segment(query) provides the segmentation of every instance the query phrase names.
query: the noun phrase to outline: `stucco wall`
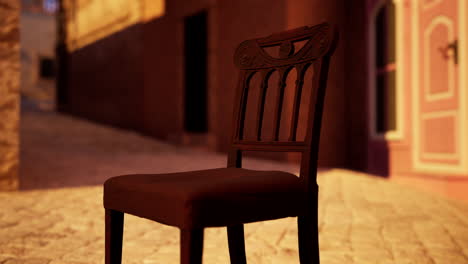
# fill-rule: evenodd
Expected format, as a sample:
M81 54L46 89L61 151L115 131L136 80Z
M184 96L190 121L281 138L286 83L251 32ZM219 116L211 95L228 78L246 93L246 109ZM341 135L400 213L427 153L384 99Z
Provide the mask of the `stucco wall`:
M18 134L19 108L19 80L20 76L19 51L19 1L15 0L0 0L0 190L13 190L17 188L18 184L18 147L19 143Z
M285 29L285 0L226 1L204 0L188 2L177 0L167 2L166 12L162 18L151 21L144 25L144 70L145 80L143 101L144 129L146 133L175 142L183 142L185 134L183 126L184 118L184 45L183 32L184 18L202 10L206 10L208 17L208 73L207 102L208 136L205 142L212 150L225 151L230 143L233 107L237 75L237 71L233 63L233 54L237 45L245 39L268 35Z
M208 107L208 132L214 132L217 125L215 118L217 114L216 84L218 65L215 59L218 55L216 32L217 24L216 17L216 0L202 0L194 1L174 0L166 2L166 9L163 17L151 20L144 24L143 42L144 48L144 91L143 105L144 131L151 135L174 142L182 142L184 134L184 39L184 18L204 9L208 11L208 66L209 70L207 91L208 97L207 103ZM215 148L215 143L211 141L211 148Z
M288 28L293 28L305 25L312 25L327 21L338 26L340 33L340 37L337 48L331 60L322 122L322 126L319 155L319 165L327 167L346 167L348 144L346 136L348 133L346 110L347 93L350 87L344 83L347 73L347 69L345 68L347 39L345 35L348 30L348 26L346 23L346 17L345 8L341 1L337 0L323 1L297 0L295 1L288 1L287 12L288 16L287 20ZM301 126L306 126L305 121Z
M346 144L346 162L345 167L358 170L367 170L367 164L368 150L366 146L368 143L368 98L367 90L368 80L367 55L368 57L366 5L365 1L346 1L345 7L345 14L341 34L341 44L345 55L344 68L345 75L343 81L343 95L345 98L344 122L346 126L344 131L339 132L345 134Z
M143 118L144 74L143 27L144 23L161 15L164 11L164 1L150 0L127 1L123 0L96 0L84 1L66 0L65 5L67 21L67 44L69 55L68 59L67 84L64 101L61 105L61 110L99 122L136 130L144 131Z
M92 44L74 51L69 55L67 103L63 109L67 112L93 120L107 124L138 130L141 124L141 107L143 83L143 74L141 35L141 25L137 24L101 39Z
M286 1L282 0L255 0L253 1L219 1L219 45L220 55L218 60L219 66L219 72L218 93L221 95L217 103L218 109L218 129L217 127L218 146L220 150L226 150L230 143L231 129L232 128L233 106L235 98L235 91L238 75L238 71L233 62L234 51L243 40L266 36L274 32L279 32L286 29Z
M123 0L89 0L85 1L69 0L63 0L66 11L67 21L67 25L66 29L68 33L67 40L67 45L71 52L94 43L103 38L115 33L123 30L133 25L158 17L164 13L165 4L165 0L135 0L131 1Z

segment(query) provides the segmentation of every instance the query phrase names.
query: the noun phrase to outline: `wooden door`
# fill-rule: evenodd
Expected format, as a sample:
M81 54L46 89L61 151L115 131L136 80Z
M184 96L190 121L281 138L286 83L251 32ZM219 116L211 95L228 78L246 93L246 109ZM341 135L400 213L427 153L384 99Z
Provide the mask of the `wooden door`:
M464 80L461 75L460 64L465 62L460 61L460 45L461 21L464 17L464 0L415 0L413 7L414 40L413 59L414 78L413 87L413 166L415 170L433 174L445 175L466 173L466 126L464 93L461 89Z

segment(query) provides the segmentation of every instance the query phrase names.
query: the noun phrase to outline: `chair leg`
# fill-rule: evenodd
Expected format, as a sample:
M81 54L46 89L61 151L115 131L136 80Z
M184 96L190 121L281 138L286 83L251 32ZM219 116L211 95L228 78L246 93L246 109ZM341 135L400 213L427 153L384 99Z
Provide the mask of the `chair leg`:
M320 264L319 251L318 223L317 217L317 213L309 213L298 217L298 226L299 258L301 264Z
M202 227L198 229L181 229L180 238L180 264L202 264L203 246L203 241L204 231Z
M245 248L244 235L244 231L243 224L238 224L240 225L228 226L227 228L228 240L230 259L230 263L233 264L245 264L247 263L246 258Z
M123 227L124 219L124 213L117 211L109 209L105 209L105 264L121 264L122 252Z

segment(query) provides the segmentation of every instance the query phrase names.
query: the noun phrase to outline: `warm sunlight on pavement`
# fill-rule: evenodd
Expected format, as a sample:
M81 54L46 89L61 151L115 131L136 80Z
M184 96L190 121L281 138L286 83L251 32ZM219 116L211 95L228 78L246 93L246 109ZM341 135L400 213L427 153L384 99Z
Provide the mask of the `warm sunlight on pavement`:
M450 201L423 193L380 179L344 170L321 171L319 182L321 187L320 200L320 241L322 264L345 263L373 264L378 263L412 264L416 263L459 264L468 263L468 205ZM2 211L0 215L0 263L69 264L86 264L103 263L104 245L104 210L102 206L102 188L98 186L4 193L0 193ZM123 263L154 263L179 264L178 229L126 214L123 257ZM295 217L246 225L246 245L249 263L298 263L296 227ZM225 228L210 228L205 230L204 263L229 263Z
M226 155L179 148L133 133L94 124L85 121L56 114L23 113L21 131L23 145L22 160L24 167L22 180L27 183L27 189L40 189L34 191L0 192L0 264L96 264L104 262L104 209L102 205L102 183L106 178L124 173L167 172L225 166ZM399 264L468 264L468 203L445 199L441 196L423 192L391 181L348 170L334 169L323 170L319 174L320 196L319 215L321 264L343 263L370 264L386 263ZM179 234L177 229L126 214L123 255L124 263L149 263L174 264L179 263ZM296 218L288 218L246 225L246 247L249 263L281 264L298 263ZM204 263L229 263L225 228L210 228L205 230ZM294 173L297 168L291 164L248 158L245 163L250 168L286 170Z

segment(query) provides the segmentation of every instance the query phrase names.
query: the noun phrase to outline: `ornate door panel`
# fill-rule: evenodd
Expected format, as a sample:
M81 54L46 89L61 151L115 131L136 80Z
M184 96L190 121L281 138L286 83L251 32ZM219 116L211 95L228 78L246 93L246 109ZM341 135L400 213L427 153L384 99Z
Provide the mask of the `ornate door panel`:
M460 61L460 28L464 10L464 0L416 0L413 6L415 13L413 19L415 34L413 54L414 58L413 107L413 166L416 170L440 174L466 173L466 163L467 155L465 145L466 138L465 103L462 99L467 95L461 88L464 81L460 72L460 63L466 63Z

